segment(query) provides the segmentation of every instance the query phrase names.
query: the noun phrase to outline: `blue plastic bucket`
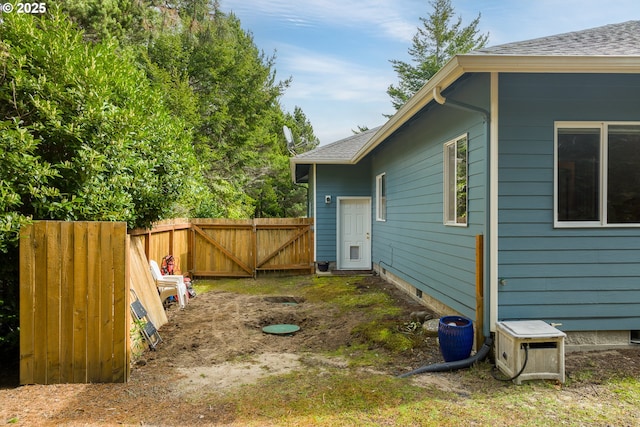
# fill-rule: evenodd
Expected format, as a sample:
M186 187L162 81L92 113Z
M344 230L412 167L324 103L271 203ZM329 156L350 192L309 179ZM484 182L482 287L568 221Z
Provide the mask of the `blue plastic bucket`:
M473 329L473 324L471 320L465 317L459 316L445 316L440 318L438 331L439 343L442 356L446 362L451 362L465 359L470 356L473 345L473 340L474 336Z

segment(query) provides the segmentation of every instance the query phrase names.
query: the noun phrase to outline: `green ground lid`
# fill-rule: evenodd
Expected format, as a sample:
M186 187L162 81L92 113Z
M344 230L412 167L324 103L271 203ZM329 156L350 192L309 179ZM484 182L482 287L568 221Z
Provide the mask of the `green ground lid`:
M300 330L300 328L298 325L288 324L277 324L273 325L266 326L262 328L263 332L270 334L283 335L291 334L296 332Z

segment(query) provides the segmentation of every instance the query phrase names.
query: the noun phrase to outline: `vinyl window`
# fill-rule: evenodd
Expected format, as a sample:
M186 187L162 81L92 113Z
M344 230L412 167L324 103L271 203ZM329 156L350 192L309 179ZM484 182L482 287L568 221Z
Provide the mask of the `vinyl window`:
M386 173L383 173L376 176L376 217L377 221L386 221L387 216L386 201Z
M640 225L640 123L616 122L558 122L555 126L555 173L554 222L556 227L636 226Z
M468 210L468 199L467 195L468 175L468 156L467 152L468 138L466 134L444 144L443 150L444 154L443 169L444 175L443 179L444 183L444 224L448 225L467 226Z

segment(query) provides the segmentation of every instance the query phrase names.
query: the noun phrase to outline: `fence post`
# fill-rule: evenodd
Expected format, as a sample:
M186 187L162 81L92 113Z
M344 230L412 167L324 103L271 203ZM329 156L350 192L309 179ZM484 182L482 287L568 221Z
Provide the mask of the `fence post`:
M256 279L257 275L258 253L258 246L257 225L256 220L254 217L252 220L252 231L251 235L252 239L250 249L252 252L252 264L253 278Z
M483 331L484 327L484 254L483 235L477 235L476 238L476 323L476 350L484 343L484 335Z

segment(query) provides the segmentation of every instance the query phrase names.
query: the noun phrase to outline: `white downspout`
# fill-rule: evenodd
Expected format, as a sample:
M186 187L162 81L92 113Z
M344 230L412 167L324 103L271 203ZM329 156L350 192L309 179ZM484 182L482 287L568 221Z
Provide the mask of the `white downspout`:
M441 88L440 86L436 86L433 90L433 98L438 104L443 105L445 104L446 100L446 98L441 95Z
M499 152L498 147L499 139L498 135L499 105L498 95L499 93L499 75L496 71L491 73L490 96L490 110L491 114L490 131L490 164L489 177L490 187L489 191L490 197L490 206L489 265L489 278L488 276L490 306L489 321L491 332L495 332L498 315L498 217L498 182L498 164Z
M490 134L487 143L486 160L489 166L486 172L487 176L485 183L489 199L486 203L485 235L485 266L488 262L488 267L485 273L485 296L489 292L488 320L490 332L495 332L495 325L497 321L498 300L498 281L497 277L498 267L498 136L498 74L494 72L490 74L490 111L471 105L454 100L448 100L442 96L440 86L434 87L432 95L434 100L441 105L445 105L482 114L485 120L485 133ZM487 319L487 313L484 318Z
M317 185L316 164L314 163L312 164L313 186L313 205L312 210L313 208L314 228L314 262L317 262L317 240L318 242L317 233L317 229L318 225L317 218Z

